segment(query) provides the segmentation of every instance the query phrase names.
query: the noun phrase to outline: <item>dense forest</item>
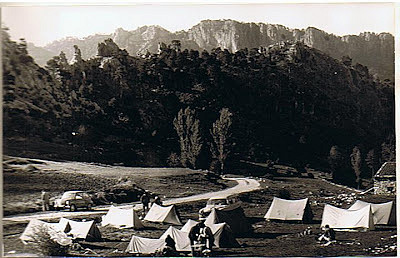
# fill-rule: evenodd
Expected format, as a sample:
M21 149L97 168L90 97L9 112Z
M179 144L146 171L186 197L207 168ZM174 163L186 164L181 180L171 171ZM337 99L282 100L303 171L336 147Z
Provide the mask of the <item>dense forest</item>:
M366 177L384 161L394 159L394 83L388 80L381 81L370 74L367 67L355 63L347 56L337 60L300 42L285 41L273 45L250 49L242 49L234 53L218 48L208 51L181 49L179 41L173 41L170 45L160 44L159 53L148 53L141 57L130 56L126 50L121 50L110 38L99 44L97 57L83 60L79 48L75 45L73 61L69 63L63 52L48 61L46 67L39 67L28 54L26 41L15 42L10 40L7 30L3 30L4 153L15 154L19 151L12 146L28 140L63 146L74 153L69 159L109 163L122 163L133 166L186 166L207 169L221 167L214 165L219 159L215 149L217 126L224 113L229 117L229 126L224 143L226 158L225 170L233 169L240 160L259 162L271 160L300 167L308 165L327 169L340 167L341 175L337 176L338 181L345 181L353 175L350 156L357 146L364 167L361 176ZM195 124L194 128L198 147L194 163L181 162L182 139L176 125L186 114ZM58 152L51 153L54 159L68 159ZM338 156L344 157L342 166L337 165ZM44 148L36 151L38 155L47 152ZM30 144L22 144L26 149L33 148Z

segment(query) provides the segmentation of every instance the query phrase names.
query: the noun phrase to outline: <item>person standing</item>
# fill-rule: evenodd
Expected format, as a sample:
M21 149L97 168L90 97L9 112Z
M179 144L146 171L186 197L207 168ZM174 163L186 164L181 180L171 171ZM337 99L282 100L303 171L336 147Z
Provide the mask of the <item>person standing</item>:
M214 238L211 229L207 226L205 224L205 218L201 217L199 223L192 227L189 233L189 237L191 246L192 256L204 256L204 252L206 251L211 254L213 244L214 242Z
M147 191L141 196L140 200L142 204L143 208L143 216L146 215L147 212L149 208L150 198L147 192Z
M42 209L43 211L47 211L50 210L50 202L49 193L43 190L41 195L42 203Z

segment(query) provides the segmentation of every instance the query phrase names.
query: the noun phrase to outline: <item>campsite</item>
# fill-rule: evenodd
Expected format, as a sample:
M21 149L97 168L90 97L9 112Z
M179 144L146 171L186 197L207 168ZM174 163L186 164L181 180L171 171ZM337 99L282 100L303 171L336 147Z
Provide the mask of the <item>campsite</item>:
M396 194L395 37L395 9L400 7L389 3L274 4L270 3L170 3L145 3L69 5L20 3L2 5L2 83L3 87L2 226L2 243L0 256L17 257L307 257L397 256Z
M316 243L315 236L321 231L320 226L325 203L348 210L353 205L365 207L365 202L382 203L394 200L394 197L369 194L360 195L359 191L333 184L318 176L319 171L315 172L316 178L285 176L268 179L261 177L255 178L260 184L260 190L239 194L244 216L236 214L235 218L240 217L241 222L237 225L243 228L234 229L238 234L227 233L222 229L229 247L214 247L214 256L341 256L345 255L380 256L392 256L396 254L397 231L395 226L387 226L377 225L374 230L359 232L337 231L336 236L337 242L326 246ZM75 246L76 250L71 250L69 255L78 256L134 256L138 254L126 252L133 236L137 238L154 239L153 244L162 243L159 239L168 231L178 236L184 234L188 227L187 222L192 223L198 220L198 211L205 206L206 200L176 204L170 218L179 218L179 220L169 220L169 223L159 223L160 217L150 215L150 220L139 220L140 211L136 214L132 210L126 209L126 204L118 204L110 209L110 214L106 216L106 210L101 214L97 214L74 216L74 212L63 212L69 214L68 220L79 221L90 224L87 228L91 228L93 220L96 227L91 235L98 236L100 231L101 239L78 239L79 247ZM290 193L290 202L308 198L307 204L303 201L295 206L309 206L313 215L312 220L307 222L271 220L267 222L265 218L274 199L279 196L283 197L283 193ZM28 245L24 245L20 238L28 223L5 220L4 225L4 239L5 255L11 255L21 253L35 253ZM154 174L155 178L149 187L154 191L164 192L169 191L173 193L175 184L169 184L165 190L161 179ZM196 193L202 193L206 190L211 192L221 190L210 185L204 177L202 181L197 183L205 185L209 184L208 188ZM65 224L67 219L54 218L42 220L54 224ZM86 172L100 166L76 162L75 166L87 166ZM300 235L307 227L311 227L312 235ZM186 256L190 254L184 245L179 255ZM228 188L234 185L230 180L217 180L222 184L229 184ZM104 172L104 179L109 179L118 175ZM210 221L222 215L218 213L208 217ZM247 224L252 228L247 234L243 226ZM56 172L45 170L45 172L35 171L39 174L48 174ZM19 171L20 176L30 176L29 173ZM64 171L59 174L68 177L69 173ZM102 169L119 170L110 166ZM60 167L63 162L59 162L54 168ZM28 215L41 214L42 212L26 214ZM204 171L193 171L193 173L204 173ZM179 196L178 192L169 196ZM84 178L90 175L83 173ZM132 218L125 221L121 218ZM127 175L123 171L120 175ZM236 175L227 175L228 178ZM118 206L125 207L119 210ZM197 194L193 192L188 195Z

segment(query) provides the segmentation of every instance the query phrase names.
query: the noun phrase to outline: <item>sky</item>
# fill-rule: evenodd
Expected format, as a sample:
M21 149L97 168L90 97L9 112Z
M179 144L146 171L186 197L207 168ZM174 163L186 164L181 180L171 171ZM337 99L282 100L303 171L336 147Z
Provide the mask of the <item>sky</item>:
M384 32L395 33L394 5L390 3L355 3L333 4L238 4L215 4L211 5L157 3L153 4L107 5L53 6L38 5L32 6L2 6L2 25L8 27L12 39L24 38L38 46L42 46L55 40L71 36L80 38L94 34L109 34L120 28L127 30L132 30L145 25L158 25L172 32L191 28L202 20L211 19L231 19L243 22L259 22L284 25L290 28L304 29L311 26L338 35L358 34L367 31L379 33Z

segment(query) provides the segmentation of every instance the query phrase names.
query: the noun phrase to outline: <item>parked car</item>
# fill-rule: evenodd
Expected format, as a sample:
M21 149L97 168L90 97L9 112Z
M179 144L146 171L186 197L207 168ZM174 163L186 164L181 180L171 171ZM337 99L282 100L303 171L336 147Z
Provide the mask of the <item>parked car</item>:
M208 200L206 205L204 208L200 209L199 214L202 218L209 215L213 208L220 210L232 210L241 207L241 202L238 198L237 196L230 196L228 197L213 197Z
M79 208L85 208L89 210L93 207L93 202L89 194L83 191L68 191L63 194L61 198L55 200L53 205L56 210L64 209L68 209L71 211L75 211Z

